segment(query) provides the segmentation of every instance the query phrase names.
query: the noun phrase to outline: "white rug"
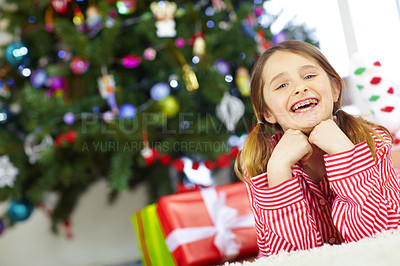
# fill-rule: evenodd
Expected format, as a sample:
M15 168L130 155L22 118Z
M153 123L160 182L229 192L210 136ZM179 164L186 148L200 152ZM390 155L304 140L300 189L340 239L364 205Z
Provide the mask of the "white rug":
M253 262L233 263L225 263L224 266L230 265L231 266L245 265L258 266L264 265L271 266L301 266L320 265L325 266L330 265L347 266L376 266L400 266L400 228L396 231L379 233L373 238L366 238L356 242L333 246L327 245L309 250L303 251L297 251L289 253L284 252L265 258L261 258Z

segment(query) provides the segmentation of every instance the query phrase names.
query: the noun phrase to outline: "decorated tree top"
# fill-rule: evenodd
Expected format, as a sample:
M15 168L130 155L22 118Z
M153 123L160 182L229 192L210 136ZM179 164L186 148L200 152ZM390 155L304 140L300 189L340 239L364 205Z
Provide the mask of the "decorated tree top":
M54 226L60 221L68 220L81 195L92 183L101 178L108 179L111 199L120 191L133 187L141 182L147 182L152 201L162 195L176 191L167 172L181 173L188 167L194 170L207 169L211 172L219 168L229 168L254 120L249 99L249 72L258 55L277 42L294 38L314 43L304 27L289 25L278 35L271 34L270 25L276 19L262 8L262 1L204 0L192 1L102 0L22 0L17 2L9 0L2 8L0 25L12 35L13 40L2 48L0 59L0 158L4 168L0 173L0 200L13 202L3 220L11 224L28 218L32 208L45 205L49 194L55 194L57 199L51 208L51 216ZM25 212L14 214L16 206L25 206Z

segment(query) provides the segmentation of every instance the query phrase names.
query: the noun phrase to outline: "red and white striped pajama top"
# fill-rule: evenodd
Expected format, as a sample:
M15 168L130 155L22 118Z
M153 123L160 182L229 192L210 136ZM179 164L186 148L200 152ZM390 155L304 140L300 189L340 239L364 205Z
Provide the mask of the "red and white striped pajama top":
M365 237L369 237L382 230L397 229L400 219L400 185L390 157L391 141L383 131L378 130L384 141L374 136L376 147L376 162L366 142L359 143L352 150L330 155L324 155L327 176L317 184L311 180L298 162L292 168L293 178L282 183L272 188L268 188L267 172L251 178L244 172L246 179L251 181L247 185L251 206L255 219L258 244L261 256L268 256L283 251L303 250L321 246L325 243L336 244L360 240ZM284 133L278 133L272 136L274 147Z

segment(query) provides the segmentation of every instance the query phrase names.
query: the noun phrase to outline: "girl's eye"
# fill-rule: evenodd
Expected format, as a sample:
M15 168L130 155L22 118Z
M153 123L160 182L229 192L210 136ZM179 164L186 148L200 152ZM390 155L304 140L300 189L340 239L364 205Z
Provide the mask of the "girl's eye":
M285 83L280 85L276 88L279 89L286 87L288 85Z
M316 76L311 74L304 77L306 78L303 79L310 79Z

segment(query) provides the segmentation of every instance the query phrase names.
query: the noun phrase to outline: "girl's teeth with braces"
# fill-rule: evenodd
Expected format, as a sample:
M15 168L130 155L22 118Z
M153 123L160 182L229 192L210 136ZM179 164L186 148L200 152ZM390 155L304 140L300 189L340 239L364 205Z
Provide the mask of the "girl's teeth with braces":
M317 100L313 99L308 100L303 102L301 102L295 105L292 109L294 111L295 111L299 108L306 105L313 103L317 104L315 103L317 103Z

